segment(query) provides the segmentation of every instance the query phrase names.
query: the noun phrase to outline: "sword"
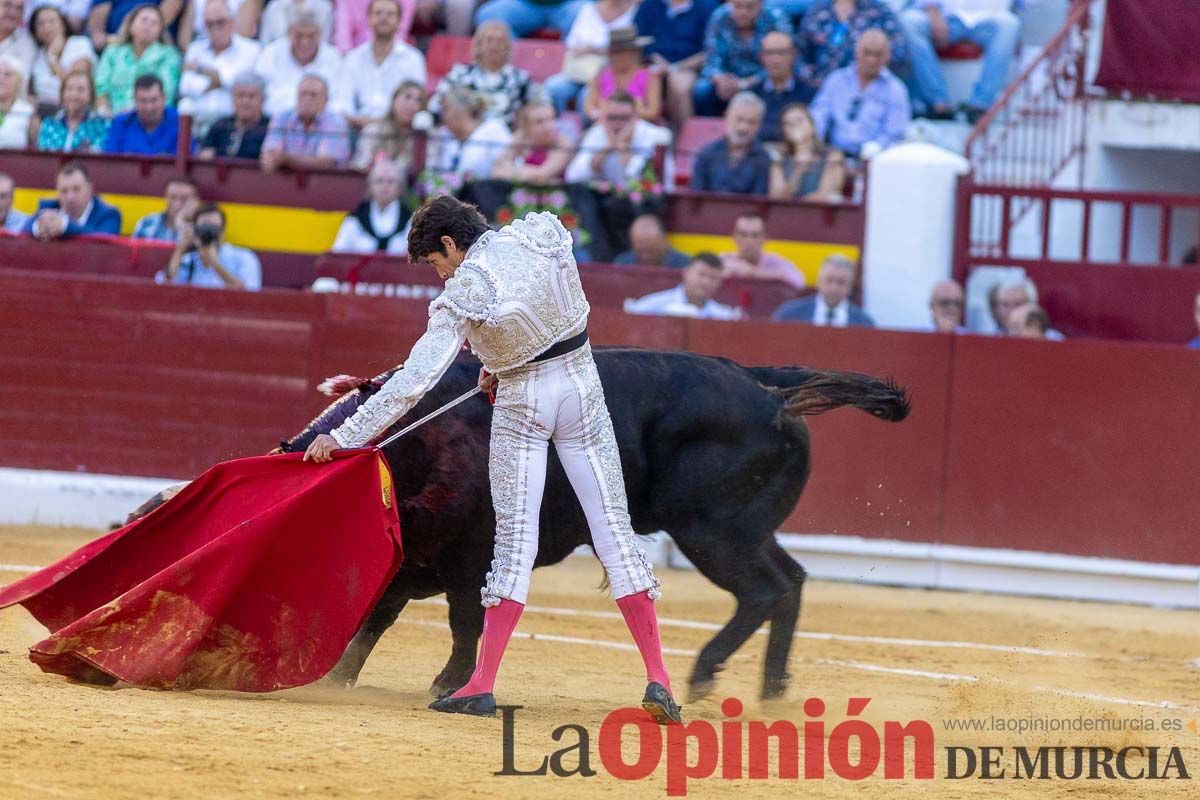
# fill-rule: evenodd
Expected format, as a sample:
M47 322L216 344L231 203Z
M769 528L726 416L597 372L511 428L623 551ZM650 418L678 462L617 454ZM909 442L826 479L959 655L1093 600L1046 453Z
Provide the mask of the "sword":
M455 407L484 390L478 384L476 386L462 395L450 401L444 405L388 437L372 449L379 450L409 432Z

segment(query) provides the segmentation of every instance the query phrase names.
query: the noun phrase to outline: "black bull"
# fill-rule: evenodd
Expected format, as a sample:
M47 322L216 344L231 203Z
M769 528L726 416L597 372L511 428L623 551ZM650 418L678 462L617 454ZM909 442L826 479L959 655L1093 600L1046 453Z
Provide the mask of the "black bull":
M619 444L633 527L639 535L663 530L706 578L735 596L738 607L729 621L702 649L690 677L690 701L709 693L725 661L765 622L770 622L761 696L778 697L786 688L788 658L799 613L805 572L776 541L774 534L796 505L810 472L809 433L802 417L850 404L889 422L902 420L910 409L902 388L866 375L792 367L747 368L727 360L686 353L620 348L597 348L595 356ZM484 612L479 596L493 555L494 521L487 466L492 407L479 396L389 444L384 451L392 470L406 561L330 675L330 680L352 686L376 643L409 601L446 593L453 644L449 660L430 688L438 696L464 686L473 671ZM551 447L535 567L556 564L590 538L583 512ZM298 435L281 443L282 451L303 451L317 434L333 430L376 390L386 373L334 401ZM435 409L474 386L479 362L464 354L395 429ZM138 516L162 501L158 497L134 514Z

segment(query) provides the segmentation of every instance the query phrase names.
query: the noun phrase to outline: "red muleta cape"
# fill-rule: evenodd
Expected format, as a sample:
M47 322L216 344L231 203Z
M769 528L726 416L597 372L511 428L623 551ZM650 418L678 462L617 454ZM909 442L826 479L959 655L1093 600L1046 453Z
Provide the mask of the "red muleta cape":
M309 683L325 675L335 664L401 564L402 548L390 471L376 450L341 450L332 462L321 465L303 462L301 453L241 459L217 464L149 515L84 546L55 564L0 590L0 607L20 603L53 633L30 649L30 658L44 671L93 682L124 681L138 686L168 689L229 689L252 692L271 691Z

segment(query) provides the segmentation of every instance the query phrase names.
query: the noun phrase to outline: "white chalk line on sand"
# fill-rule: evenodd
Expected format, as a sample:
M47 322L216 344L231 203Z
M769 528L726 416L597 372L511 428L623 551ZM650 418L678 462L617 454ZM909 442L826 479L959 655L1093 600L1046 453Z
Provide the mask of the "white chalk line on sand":
M815 632L796 632L796 638L914 647L972 649L1048 657L1103 658L1083 653L1028 647L954 641L944 641ZM802 660L812 664L950 682L979 682L978 676L892 667L851 660L815 658ZM1169 701L1137 700L1043 686L1028 687L1000 679L987 679L992 682L1056 695L1122 705L1173 710L1200 711L1200 707L1187 706ZM561 635L514 632L514 637L630 651L636 651L635 644ZM624 620L620 613L556 607L526 606L526 612ZM662 626L709 630L721 630L722 624L660 617L657 622ZM0 564L0 571L21 572L34 572L42 568L37 566ZM698 650L662 647L663 654L698 657ZM446 623L402 618L399 622L444 628ZM437 605L448 605L443 598L432 598L413 602ZM755 633L764 635L767 630L759 628ZM735 654L734 658L749 657ZM1199 658L1194 665L1200 666Z
M1063 651L1032 647L960 641L932 640L822 632L796 631L794 637L800 639L862 643L890 646L959 649L965 649L1056 658L1110 658L1081 652ZM619 620L623 619L621 613L557 607L527 606L525 612ZM720 631L725 624L708 622L658 617L659 626L712 631ZM435 605L447 605L446 601L440 597L411 602ZM759 628L754 632L759 635L767 635L767 628Z
M1156 701L1133 699L1070 690L1046 686L1027 686L1011 681L965 674L936 672L906 668L893 667L854 660L813 658L798 660L810 664L924 679L943 682L995 684L1013 687L1023 691L1029 691L1104 703L1136 707L1195 712L1200 711L1200 707L1193 707L1169 701ZM579 637L531 633L516 631L513 638L548 641L625 651L636 651L636 646L630 643ZM445 623L401 617L399 623L445 629ZM700 651L685 649L663 647L663 654L690 657L697 657ZM739 653L734 659L750 658Z

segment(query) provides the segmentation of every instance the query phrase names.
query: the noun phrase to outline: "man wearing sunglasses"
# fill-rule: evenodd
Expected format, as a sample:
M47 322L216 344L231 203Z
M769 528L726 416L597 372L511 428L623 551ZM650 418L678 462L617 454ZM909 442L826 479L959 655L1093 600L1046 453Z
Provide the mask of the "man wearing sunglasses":
M813 102L810 111L818 135L828 143L853 158L866 158L901 141L911 120L911 108L907 90L903 84L886 66L890 57L890 47L886 34L878 29L870 29L861 36L856 46L854 63L829 74Z

